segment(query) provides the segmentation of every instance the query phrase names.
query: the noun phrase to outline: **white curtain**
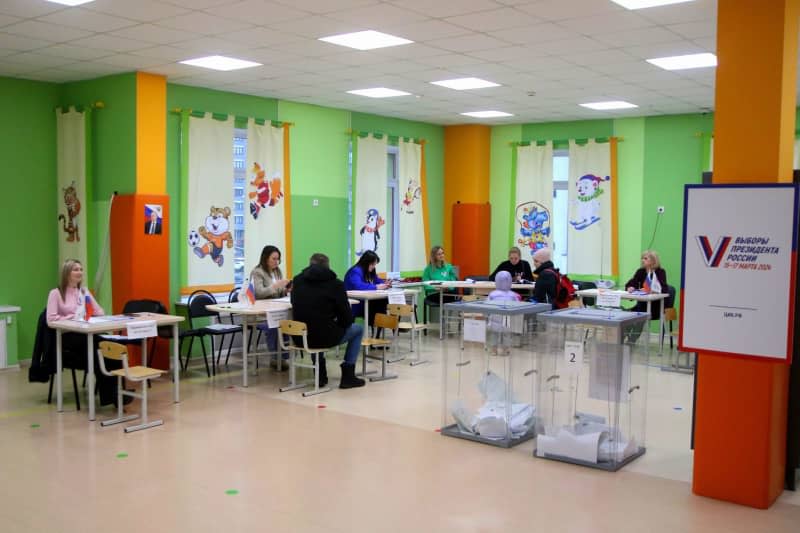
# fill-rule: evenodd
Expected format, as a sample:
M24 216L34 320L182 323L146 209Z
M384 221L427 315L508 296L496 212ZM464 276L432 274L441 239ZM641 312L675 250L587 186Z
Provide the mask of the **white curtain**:
M400 199L399 218L399 244L396 248L399 252L399 267L401 271L415 271L424 269L427 262L427 256L423 210L427 200L422 197L422 146L414 142L410 142L400 139L398 149L399 156L398 165L399 169L398 184Z
M86 194L86 113L77 111L71 106L65 114L61 109L56 109L57 135L57 223L59 254L59 264L68 259L76 259L83 263L85 284L89 285L89 266L87 262L87 250L86 213L88 208Z
M517 146L515 205L512 245L517 246L522 250L524 260L529 260L535 251L545 247L552 248L553 161L553 144L549 140L544 146L536 146L535 141L527 146Z
M234 281L233 192L233 141L234 119L231 115L226 121L215 120L207 112L203 118L189 117L188 220L189 236L187 281L189 286L224 284L230 284Z
M569 212L568 221L568 262L570 274L610 275L612 261L611 254L612 230L611 188L610 183L611 167L610 143L600 143L590 140L585 145L580 145L571 140L569 148L569 174L570 178L568 186Z
M285 218L285 207L287 199L284 194L285 186L283 151L283 128L275 127L270 124L258 125L252 117L248 122L247 141L247 159L246 163L247 175L246 191L245 238L244 248L245 264L245 276L258 264L263 246L270 244L277 246L285 257L285 245L287 241Z
M357 146L353 189L354 193L353 208L353 263L366 250L375 251L386 265L391 265L387 255L386 234L387 184L388 167L386 136L378 139L371 135L364 137L356 137Z

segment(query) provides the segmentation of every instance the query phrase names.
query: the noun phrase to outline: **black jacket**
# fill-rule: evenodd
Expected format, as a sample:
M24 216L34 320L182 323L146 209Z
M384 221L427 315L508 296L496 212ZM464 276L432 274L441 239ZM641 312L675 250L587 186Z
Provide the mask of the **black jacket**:
M635 290L639 290L643 288L647 273L645 268L639 268L625 285L626 291L630 286ZM664 269L659 267L654 271L661 287L661 293L668 293L668 287L666 273ZM661 306L660 302L651 302L651 319L654 320L660 319L660 312ZM632 310L642 312L647 312L647 302L638 302Z
M533 293L533 298L540 303L553 303L556 297L556 293L558 282L557 272L552 261L546 261L539 266L534 272L537 276Z
M501 271L506 271L510 273L513 280L517 274L521 274L521 279L529 281L533 281L533 279L530 265L526 260L522 259L514 266L509 260L500 263L490 277L493 282L497 273Z
M56 342L56 331L47 325L46 308L40 314L38 319L34 345L29 372L29 382L48 382L51 374L55 374L57 365ZM67 345L67 338L69 334L63 334L62 339L62 368L85 369L85 352L76 354L72 353Z
M337 278L335 272L327 268L317 265L311 265L294 277L291 298L294 320L305 322L308 328L308 343L311 348L331 347L337 345L343 336L346 330L353 322L353 317L343 282Z

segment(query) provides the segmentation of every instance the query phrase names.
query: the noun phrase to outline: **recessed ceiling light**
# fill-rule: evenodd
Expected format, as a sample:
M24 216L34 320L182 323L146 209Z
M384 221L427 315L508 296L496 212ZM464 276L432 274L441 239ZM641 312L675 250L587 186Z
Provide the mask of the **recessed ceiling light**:
M463 90L476 89L501 86L499 84L478 78L470 77L462 78L429 82L432 84L441 86L456 90Z
M368 30L319 38L319 40L360 50L367 50L395 46L409 44L413 43L413 41L376 31Z
M380 88L375 88L356 90L347 91L348 93L363 96L374 98L383 98L409 95L412 93L387 88L379 87Z
M500 111L477 111L475 112L470 112L460 113L461 115L479 118L490 118L509 117L514 115L512 114Z
M717 65L717 58L715 54L709 53L694 54L675 56L647 59L647 62L666 70L677 70L697 68L708 67L713 67Z
M214 55L179 62L184 64L222 71L229 71L260 66L263 64L255 62L223 56Z
M55 3L70 6L76 6L88 3L95 0L46 0L53 3Z
M613 2L627 9L632 10L675 4L688 2L694 0L610 0Z
M622 101L606 101L604 102L597 102L585 103L579 104L580 106L596 110L611 110L620 109L637 108L638 106L634 104L628 102Z

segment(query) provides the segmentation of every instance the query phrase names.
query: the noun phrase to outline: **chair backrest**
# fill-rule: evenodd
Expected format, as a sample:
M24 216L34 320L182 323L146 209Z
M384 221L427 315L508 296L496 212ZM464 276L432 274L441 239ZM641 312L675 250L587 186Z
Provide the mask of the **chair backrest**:
M218 302L211 293L205 290L196 290L189 296L188 305L188 315L190 328L193 328L192 321L193 318L211 317L219 317L219 313L208 310L206 306L214 304Z
M126 377L128 373L129 368L128 363L128 357L127 348L121 344L109 341L101 341L97 350L100 370L105 376L113 376L106 368L105 363L105 359L117 360L121 361Z
M307 352L314 352L308 348L307 333L307 325L303 322L291 320L281 320L279 323L279 334L278 336L281 349L286 350L292 349L299 350L303 350ZM298 345L298 336L302 342L302 346ZM290 344L286 343L287 336L290 340Z
M398 328L399 321L399 317L396 315L392 315L381 313L376 313L374 319L374 326L377 328L381 328L395 330Z
M228 303L235 303L239 301L239 293L240 289L239 288L235 288L230 291L230 292L228 296Z
M303 322L291 320L281 320L279 323L279 328L281 333L285 335L299 336L306 334L307 330L307 325Z
M167 310L160 301L148 299L142 299L138 300L129 300L124 304L122 312L125 313L131 313L148 312L153 313L166 314Z
M470 279L477 282L478 281L492 281L492 280L491 276L487 275L468 275L470 276L465 276L465 279Z
M406 304L387 304L387 313L394 316L403 317L413 316L413 306Z
M480 295L476 294L469 294L463 296L462 299L463 302L472 302L481 300L485 299L485 296Z
M674 308L675 303L676 291L675 287L667 284L667 289L668 295L665 300L664 305L665 309Z

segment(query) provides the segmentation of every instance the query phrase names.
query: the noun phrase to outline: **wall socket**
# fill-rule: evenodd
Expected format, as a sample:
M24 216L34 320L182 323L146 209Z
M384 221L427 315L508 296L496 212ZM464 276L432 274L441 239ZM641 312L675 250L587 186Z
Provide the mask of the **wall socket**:
M664 206L658 206L657 209L657 213L659 214L663 214L665 210Z
M318 207L319 205L319 200L317 199L313 199L312 202L312 206L314 207Z

